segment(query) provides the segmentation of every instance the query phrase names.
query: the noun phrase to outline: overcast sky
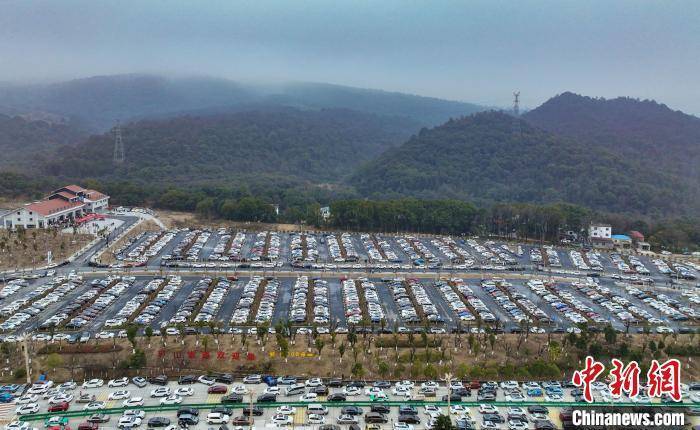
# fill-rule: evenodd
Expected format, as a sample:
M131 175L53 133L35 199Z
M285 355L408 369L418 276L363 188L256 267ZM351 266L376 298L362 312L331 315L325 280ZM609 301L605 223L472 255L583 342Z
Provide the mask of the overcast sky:
M256 1L100 0L0 0L0 81L55 80L105 74L140 72L215 76L248 81L313 81L398 91L499 106L509 105L513 89L521 90L523 106L534 107L555 94L568 90L587 95L610 97L621 95L654 99L690 113L700 114L700 0L644 1L640 0L468 1L318 0Z

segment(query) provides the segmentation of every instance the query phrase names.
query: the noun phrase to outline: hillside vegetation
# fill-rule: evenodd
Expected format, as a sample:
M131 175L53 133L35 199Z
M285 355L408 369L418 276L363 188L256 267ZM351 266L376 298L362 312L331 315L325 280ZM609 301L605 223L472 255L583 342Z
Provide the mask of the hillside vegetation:
M524 121L520 121L520 132L515 131L512 116L497 112L488 112L450 121L441 126L420 133L401 146L390 150L361 168L351 179L361 193L376 197L411 195L424 198L441 198L448 197L479 202L531 202L535 203L568 202L613 212L656 213L685 213L698 208L698 201L688 197L698 194L696 190L660 169L649 171L638 160L623 156L601 146L593 147L571 137L563 137L538 129Z
M203 117L189 116L157 121L146 120L126 126L123 130L126 159L124 166L114 166L112 162L113 137L109 134L94 136L76 147L63 149L56 160L47 164L47 170L51 175L72 178L94 177L106 179L126 179L138 183L191 186L209 181L240 181L244 184L270 180L280 186L298 182L337 183L361 163L369 160L391 147L402 143L418 125L403 118L392 118L339 109L315 111L306 111L287 108L244 112Z

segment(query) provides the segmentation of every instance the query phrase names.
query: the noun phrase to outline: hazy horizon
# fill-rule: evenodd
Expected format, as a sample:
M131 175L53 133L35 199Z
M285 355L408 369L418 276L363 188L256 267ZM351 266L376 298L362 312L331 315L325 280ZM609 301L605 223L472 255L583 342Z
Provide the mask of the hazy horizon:
M215 1L204 3L173 1L107 1L96 3L84 0L53 2L44 0L2 1L3 12L0 16L0 80L15 83L49 82L103 75L142 73L170 76L203 76L247 82L316 82L392 91L501 107L510 106L513 90L521 90L523 108L534 108L552 96L567 91L594 97L614 98L620 96L654 100L690 114L700 115L700 83L693 74L700 68L700 6L699 2L622 1L558 2L550 1L498 2L472 2L446 1L434 4L398 1L336 2L313 1L289 2Z

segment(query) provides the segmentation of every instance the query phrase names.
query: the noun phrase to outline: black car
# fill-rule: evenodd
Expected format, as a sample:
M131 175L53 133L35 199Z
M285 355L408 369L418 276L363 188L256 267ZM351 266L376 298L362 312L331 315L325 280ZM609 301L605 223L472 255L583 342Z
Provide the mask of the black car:
M461 402L462 400L462 396L458 394L454 393L452 393L449 395L449 401L452 402ZM447 402L448 400L448 396L446 395L442 396L442 402Z
M158 375L160 376L150 377L146 380L151 384L156 385L166 386L168 382L168 377L165 375Z
M353 387L364 388L366 384L362 381L352 381L347 384L348 387Z
M189 415L198 416L199 414L199 410L194 408L186 407L182 407L177 410L177 415L178 419L181 415Z
M110 420L110 416L105 414L93 414L87 418L87 421L91 423L105 423L109 421Z
M390 412L390 407L386 405L380 404L375 404L371 406L370 411L373 412L385 414L389 414Z
M235 403L242 403L243 399L241 395L233 393L226 395L221 398L221 402L222 404Z
M362 409L360 407L356 406L346 406L341 409L341 415L362 415L363 413Z
M328 395L329 392L328 387L321 385L322 386L312 387L309 391L309 392L318 394L319 395Z
M385 389L387 388L391 388L391 383L387 381L377 381L373 383L373 387Z
M505 421L504 417L500 414L498 413L494 413L492 414L484 414L483 413L482 418L484 422L488 421L496 423L504 423Z
M232 384L234 380L233 376L231 374L223 373L221 374L217 374L213 375L215 379L216 382L227 384Z
M225 406L217 406L213 408L212 408L210 412L215 413L220 413L226 415L231 416L233 412L233 409L224 407Z
M181 385L189 384L193 384L197 382L197 378L193 375L184 375L186 376L181 376L178 380L178 384Z
M365 423L369 424L373 423L377 423L381 424L389 422L385 414L371 412L365 415Z
M332 424L323 424L318 427L318 430L340 430L340 426Z
M346 397L344 394L340 393L336 393L332 394L327 397L327 401L332 402L337 402L346 401Z
M553 423L548 420L539 420L535 421L535 429L538 430L555 430L555 427Z
M166 417L154 417L149 419L147 423L148 427L165 427L170 425L170 419Z
M250 418L247 416L237 416L232 419L231 424L235 426L246 426L250 425Z
M411 424L420 424L420 419L417 414L406 414L404 415L399 415L398 418L398 422L401 422Z
M471 395L471 391L469 388L465 387L461 387L456 389L454 389L450 391L454 394L457 394L463 397L470 397Z
M474 430L474 427L471 422L466 419L462 418L460 418L456 420L456 429L459 430Z
M263 393L257 397L257 402L260 403L268 403L275 402L276 400L276 394L272 393Z
M399 412L398 410L399 415L417 415L418 413L418 409L414 406L406 405L403 405L399 406Z
M198 416L189 414L183 414L178 417L178 425L182 427L183 426L197 425L199 421L199 420Z
M247 406L242 409L242 414L245 416L250 416L252 410L252 415L255 416L262 416L264 412L263 409L257 406L252 406L254 407Z
M547 407L536 405L531 405L533 406L528 406L527 411L531 414L537 413L548 414L549 412Z
M342 384L342 379L338 378L332 378L327 381L326 386L331 387L342 387L343 383Z

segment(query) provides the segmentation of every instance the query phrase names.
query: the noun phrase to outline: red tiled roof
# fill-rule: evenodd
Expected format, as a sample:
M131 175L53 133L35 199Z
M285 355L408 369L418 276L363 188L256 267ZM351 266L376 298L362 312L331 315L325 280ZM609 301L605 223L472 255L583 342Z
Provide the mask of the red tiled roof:
M57 192L50 195L49 198L56 196L60 196L65 198L66 199L71 200L69 199L74 199L76 196L68 192L64 191L59 191L61 192Z
M88 189L90 190L85 190L85 193L88 199L94 201L109 197L109 196L106 195L95 190L94 190Z
M62 189L66 189L76 194L80 192L82 192L86 191L84 188L73 184L74 185L70 185L62 187Z
M45 200L29 204L24 207L28 210L35 212L43 216L48 216L60 212L71 209L79 208L84 206L84 204L80 202L67 202L60 199L53 199L49 200Z

